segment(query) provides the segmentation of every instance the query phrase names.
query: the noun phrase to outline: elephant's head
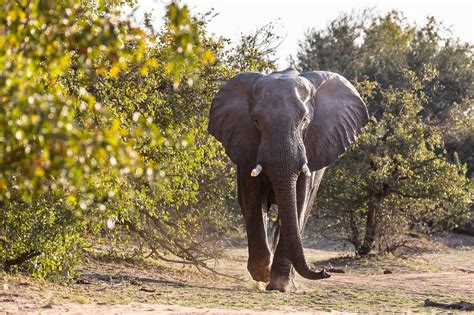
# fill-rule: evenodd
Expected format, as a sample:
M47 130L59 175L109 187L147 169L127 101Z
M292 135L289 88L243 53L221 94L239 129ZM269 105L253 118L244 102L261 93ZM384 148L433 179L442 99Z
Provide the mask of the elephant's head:
M307 279L318 279L322 276L308 268L304 255L298 227L296 185L299 176L310 176L311 172L324 168L343 153L368 121L366 106L353 86L342 76L329 72L310 72L300 73L292 69L264 76L258 73L243 73L235 76L222 87L215 97L210 111L209 132L222 143L228 155L240 170L256 176L262 170L272 183L278 205L281 222L281 233L285 240L288 257L299 274Z

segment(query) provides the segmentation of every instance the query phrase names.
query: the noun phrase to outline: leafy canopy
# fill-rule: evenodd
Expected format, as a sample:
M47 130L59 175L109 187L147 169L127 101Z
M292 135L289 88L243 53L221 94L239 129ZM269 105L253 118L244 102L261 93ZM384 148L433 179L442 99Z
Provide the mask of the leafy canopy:
M434 18L429 18L424 26L418 27L408 24L400 13L395 11L383 16L374 16L367 12L345 15L331 22L326 29L309 31L299 47L294 65L303 70L319 69L339 72L354 82L365 99L372 119L357 142L341 159L328 169L321 187L319 202L320 215L327 218L330 234L342 235L353 243L357 252L362 255L368 254L377 243L384 250L392 250L405 242L399 237L409 230L429 231L455 227L469 217L469 206L472 196L472 186L466 178L466 168L460 163L467 163L472 170L471 154L465 152L471 148L469 133L472 128L470 105L472 101L472 46L458 42L450 37L444 37L442 27Z

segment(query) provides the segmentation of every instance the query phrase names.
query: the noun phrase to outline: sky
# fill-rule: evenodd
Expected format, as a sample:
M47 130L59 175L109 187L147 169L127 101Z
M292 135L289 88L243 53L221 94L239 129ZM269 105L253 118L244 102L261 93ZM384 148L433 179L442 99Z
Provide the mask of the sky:
M453 35L465 42L474 43L474 1L462 0L441 1L433 0L399 0L395 1L381 0L327 0L323 1L297 0L219 0L180 0L179 3L188 5L193 13L204 13L212 9L218 14L208 23L208 32L217 36L223 36L237 42L242 33L247 34L252 33L258 28L272 21L276 22L277 30L284 38L277 52L279 70L288 67L288 56L296 54L298 41L303 39L305 31L312 28L322 29L332 20L345 13L366 8L373 8L375 12L383 14L394 9L401 11L408 21L421 25L425 24L427 16L433 16L451 30ZM171 0L138 0L138 7L134 14L139 23L144 12L152 12L156 20L156 26L160 25L164 11L164 6Z

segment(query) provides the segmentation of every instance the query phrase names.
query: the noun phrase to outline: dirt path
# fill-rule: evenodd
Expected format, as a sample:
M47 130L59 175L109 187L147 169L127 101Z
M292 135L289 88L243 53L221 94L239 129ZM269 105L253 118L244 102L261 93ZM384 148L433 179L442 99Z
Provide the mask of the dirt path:
M322 261L331 262L332 266L346 271L342 274L333 274L330 279L319 281L310 281L297 277L295 281L297 288L296 292L285 294L274 292L259 291L245 270L247 253L245 248L235 248L227 250L227 257L216 266L218 270L241 278L240 280L205 275L181 266L158 265L154 262L143 261L125 262L111 261L103 257L84 261L81 276L76 283L65 285L39 281L23 276L0 275L0 314L25 314L29 313L48 314L126 314L130 313L145 314L222 314L276 314L287 312L305 314L321 314L332 312L431 311L422 305L426 298L444 302L474 301L474 246L459 246L455 248L444 248L406 259L388 257L355 261L344 257L344 252L332 249L306 249L308 259L317 263ZM392 274L384 274L388 269Z

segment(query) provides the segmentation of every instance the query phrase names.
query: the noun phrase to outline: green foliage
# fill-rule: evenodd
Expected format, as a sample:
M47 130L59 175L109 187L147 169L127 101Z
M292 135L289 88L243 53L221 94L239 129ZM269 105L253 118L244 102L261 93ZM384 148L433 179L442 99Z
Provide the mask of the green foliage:
M61 76L70 69L72 59L76 59L81 66L81 78L83 84L95 73L93 61L99 54L105 54L106 58L126 58L131 52L119 49L121 38L125 36L122 25L113 25L108 18L97 14L86 14L81 7L73 2L58 3L54 1L34 2L7 2L2 5L0 41L2 48L0 69L2 86L1 97L3 105L0 113L1 165L0 181L1 198L4 202L15 195L26 199L49 190L51 178L57 178L56 185L61 185L63 191L76 191L84 176L95 168L99 159L96 159L96 147L103 147L110 154L119 155L121 150L109 139L116 137L115 130L99 130L90 126L79 128L73 123L77 108L96 112L98 107L83 89L77 98L65 97L64 88L59 81ZM98 145L96 138L103 142Z
M326 30L319 30L313 29L306 32L305 39L298 44L299 49L297 53L296 60L292 60L292 66L300 69L304 71L312 71L317 69L337 72L349 78L355 76L357 64L356 61L359 57L359 50L357 45L357 41L361 34L363 22L359 23L359 18L346 14L335 20L331 21ZM363 15L360 19L361 21L365 20L367 13L363 13Z
M401 244L397 237L411 229L426 232L455 227L460 223L469 218L472 189L470 182L465 178L466 168L458 164L452 164L443 155L443 143L440 129L425 124L418 114L428 97L422 91L436 73L427 68L423 77L419 79L413 72L407 71L401 79L405 86L380 90L380 86L376 82L364 81L359 84L358 89L369 104L375 95L380 95L379 107L383 112L378 120L373 118L357 142L334 166L328 169L320 194L319 205L322 210L321 215L331 222L331 231L344 234L354 246L357 252L362 255L368 254L377 242L381 250L393 250Z
M141 120L149 121L155 129L154 134L163 135L155 139L150 133L136 133L132 127L126 138L134 140L136 150L159 176L160 185L154 185L135 176L129 176L125 182L111 184L119 187L117 196L106 204L117 224L116 234L123 237L123 231L134 239L139 238L147 244L145 250L150 250L153 257L170 260L163 255L164 252L183 258L183 263L191 263L201 267L211 254L208 241L212 240L211 233L206 233L209 226L217 226L226 212L225 202L234 190L234 183L229 174L228 164L216 142L211 139L206 132L207 124L206 114L214 93L224 74L223 69L203 63L190 74L182 77L178 89L159 62L157 68L150 71L145 75L135 69L123 73L115 78L105 77L93 88L95 96L120 119L121 125L132 126ZM149 49L148 58L158 60L167 44L161 37L160 46ZM200 80L192 79L196 74Z
M33 276L43 278L55 271L69 276L70 268L77 262L78 256L85 244L80 234L81 230L85 227L85 222L80 221L65 202L49 196L44 196L40 199L36 199L32 202L22 202L18 200L13 200L4 206L0 215L0 221L4 224L2 228L0 258L4 265L4 269L10 271L18 269L18 265L32 274Z
M101 110L101 106L81 87L77 96L70 95L61 82L63 74L73 70L80 73L79 84L83 85L95 75L94 61L100 56L110 59L140 59L141 56L121 47L126 37L127 23L113 22L113 16L106 16L96 7L81 6L74 1L9 1L1 3L0 24L0 74L2 107L0 111L0 195L2 243L0 249L0 257L6 270L13 262L17 265L28 262L27 269L37 276L43 276L74 261L80 240L79 233L83 226L81 215L95 189L85 184L95 172L117 162L139 165L139 161L130 155L132 148L119 145L120 129L114 118ZM88 119L82 126L76 122L75 115L86 111L93 115L101 115L110 122L107 127L99 129Z
M108 239L115 249L125 244L138 245L139 253L166 260L176 260L207 269L206 261L216 255L215 237L231 226L235 219L228 210L235 208L233 170L220 145L207 134L207 112L216 90L237 71L272 68L274 64L268 58L269 52L259 53L260 47L248 46L245 37L239 45L256 48L253 54L237 62L237 54L226 47L228 40L207 38L205 31L205 22L192 17L186 6L179 6L174 2L168 5L165 26L159 33L131 26L129 22L120 19L120 6L134 1L90 1L80 4L71 0L59 1L27 1L1 2L0 25L0 80L2 84L0 118L0 260L5 270L25 270L37 277L44 278L55 274L73 276L75 263L92 242Z
M81 236L87 216L94 218L89 221L102 223L100 214L93 211L96 201L113 195L113 189L106 193L95 189L103 180L100 176L104 171L117 182L123 181L126 172L141 176L146 166L135 148L138 144L134 140L122 141L132 132L137 134L148 133L153 139L161 135L145 120L128 128L105 106L92 95L88 89L100 72L114 78L131 63L138 66L141 72L154 67L154 63L143 58L146 47L146 38L143 32L118 19L118 14L112 6L89 2L81 5L74 1L16 1L2 3L0 38L1 47L0 81L3 87L0 94L3 106L0 110L0 182L1 230L2 238L0 258L6 270L12 265L27 264L26 269L41 277L53 271L59 271L76 260L83 241ZM199 45L181 34L172 33L169 45L183 44ZM167 8L180 15L180 19L170 21L170 27L186 19L187 13L173 4ZM147 170L148 179L153 182L154 172ZM171 66L175 60L164 59L164 63ZM182 73L174 71L174 79Z
M384 16L375 16L366 10L359 14L346 14L331 22L327 29L309 31L304 40L300 43L294 66L302 70L327 70L340 73L353 82L367 79L378 83L382 90L391 87L398 88L404 85L402 78L405 70L411 70L421 77L426 65L430 64L439 74L426 83L423 91L427 98L420 113L427 124L440 126L443 130L443 139L446 143L449 159L454 161L456 153L462 163L467 163L469 176L474 170L472 159L472 137L467 136L474 130L471 107L473 96L472 83L474 79L473 45L454 39L434 17L429 17L425 25L418 27L407 23L400 12L394 11ZM378 117L382 110L378 105L381 97L374 95L374 101L369 104L369 111Z
M425 25L418 27L407 23L400 12L393 11L383 16L375 16L364 10L360 15L352 14L344 15L330 23L327 29L307 32L305 40L300 43L295 65L302 70L318 69L339 72L355 83L365 97L372 120L355 146L328 170L321 188L321 214L331 220L330 232L341 233L354 244L359 254L367 254L377 242L382 249L389 250L401 245L399 236L409 229L420 229L426 232L442 228L450 229L468 218L472 188L466 178L466 170L460 163L467 163L468 170L467 175L472 174L472 120L472 87L473 78L472 45L462 43L452 38L433 17L429 17Z

